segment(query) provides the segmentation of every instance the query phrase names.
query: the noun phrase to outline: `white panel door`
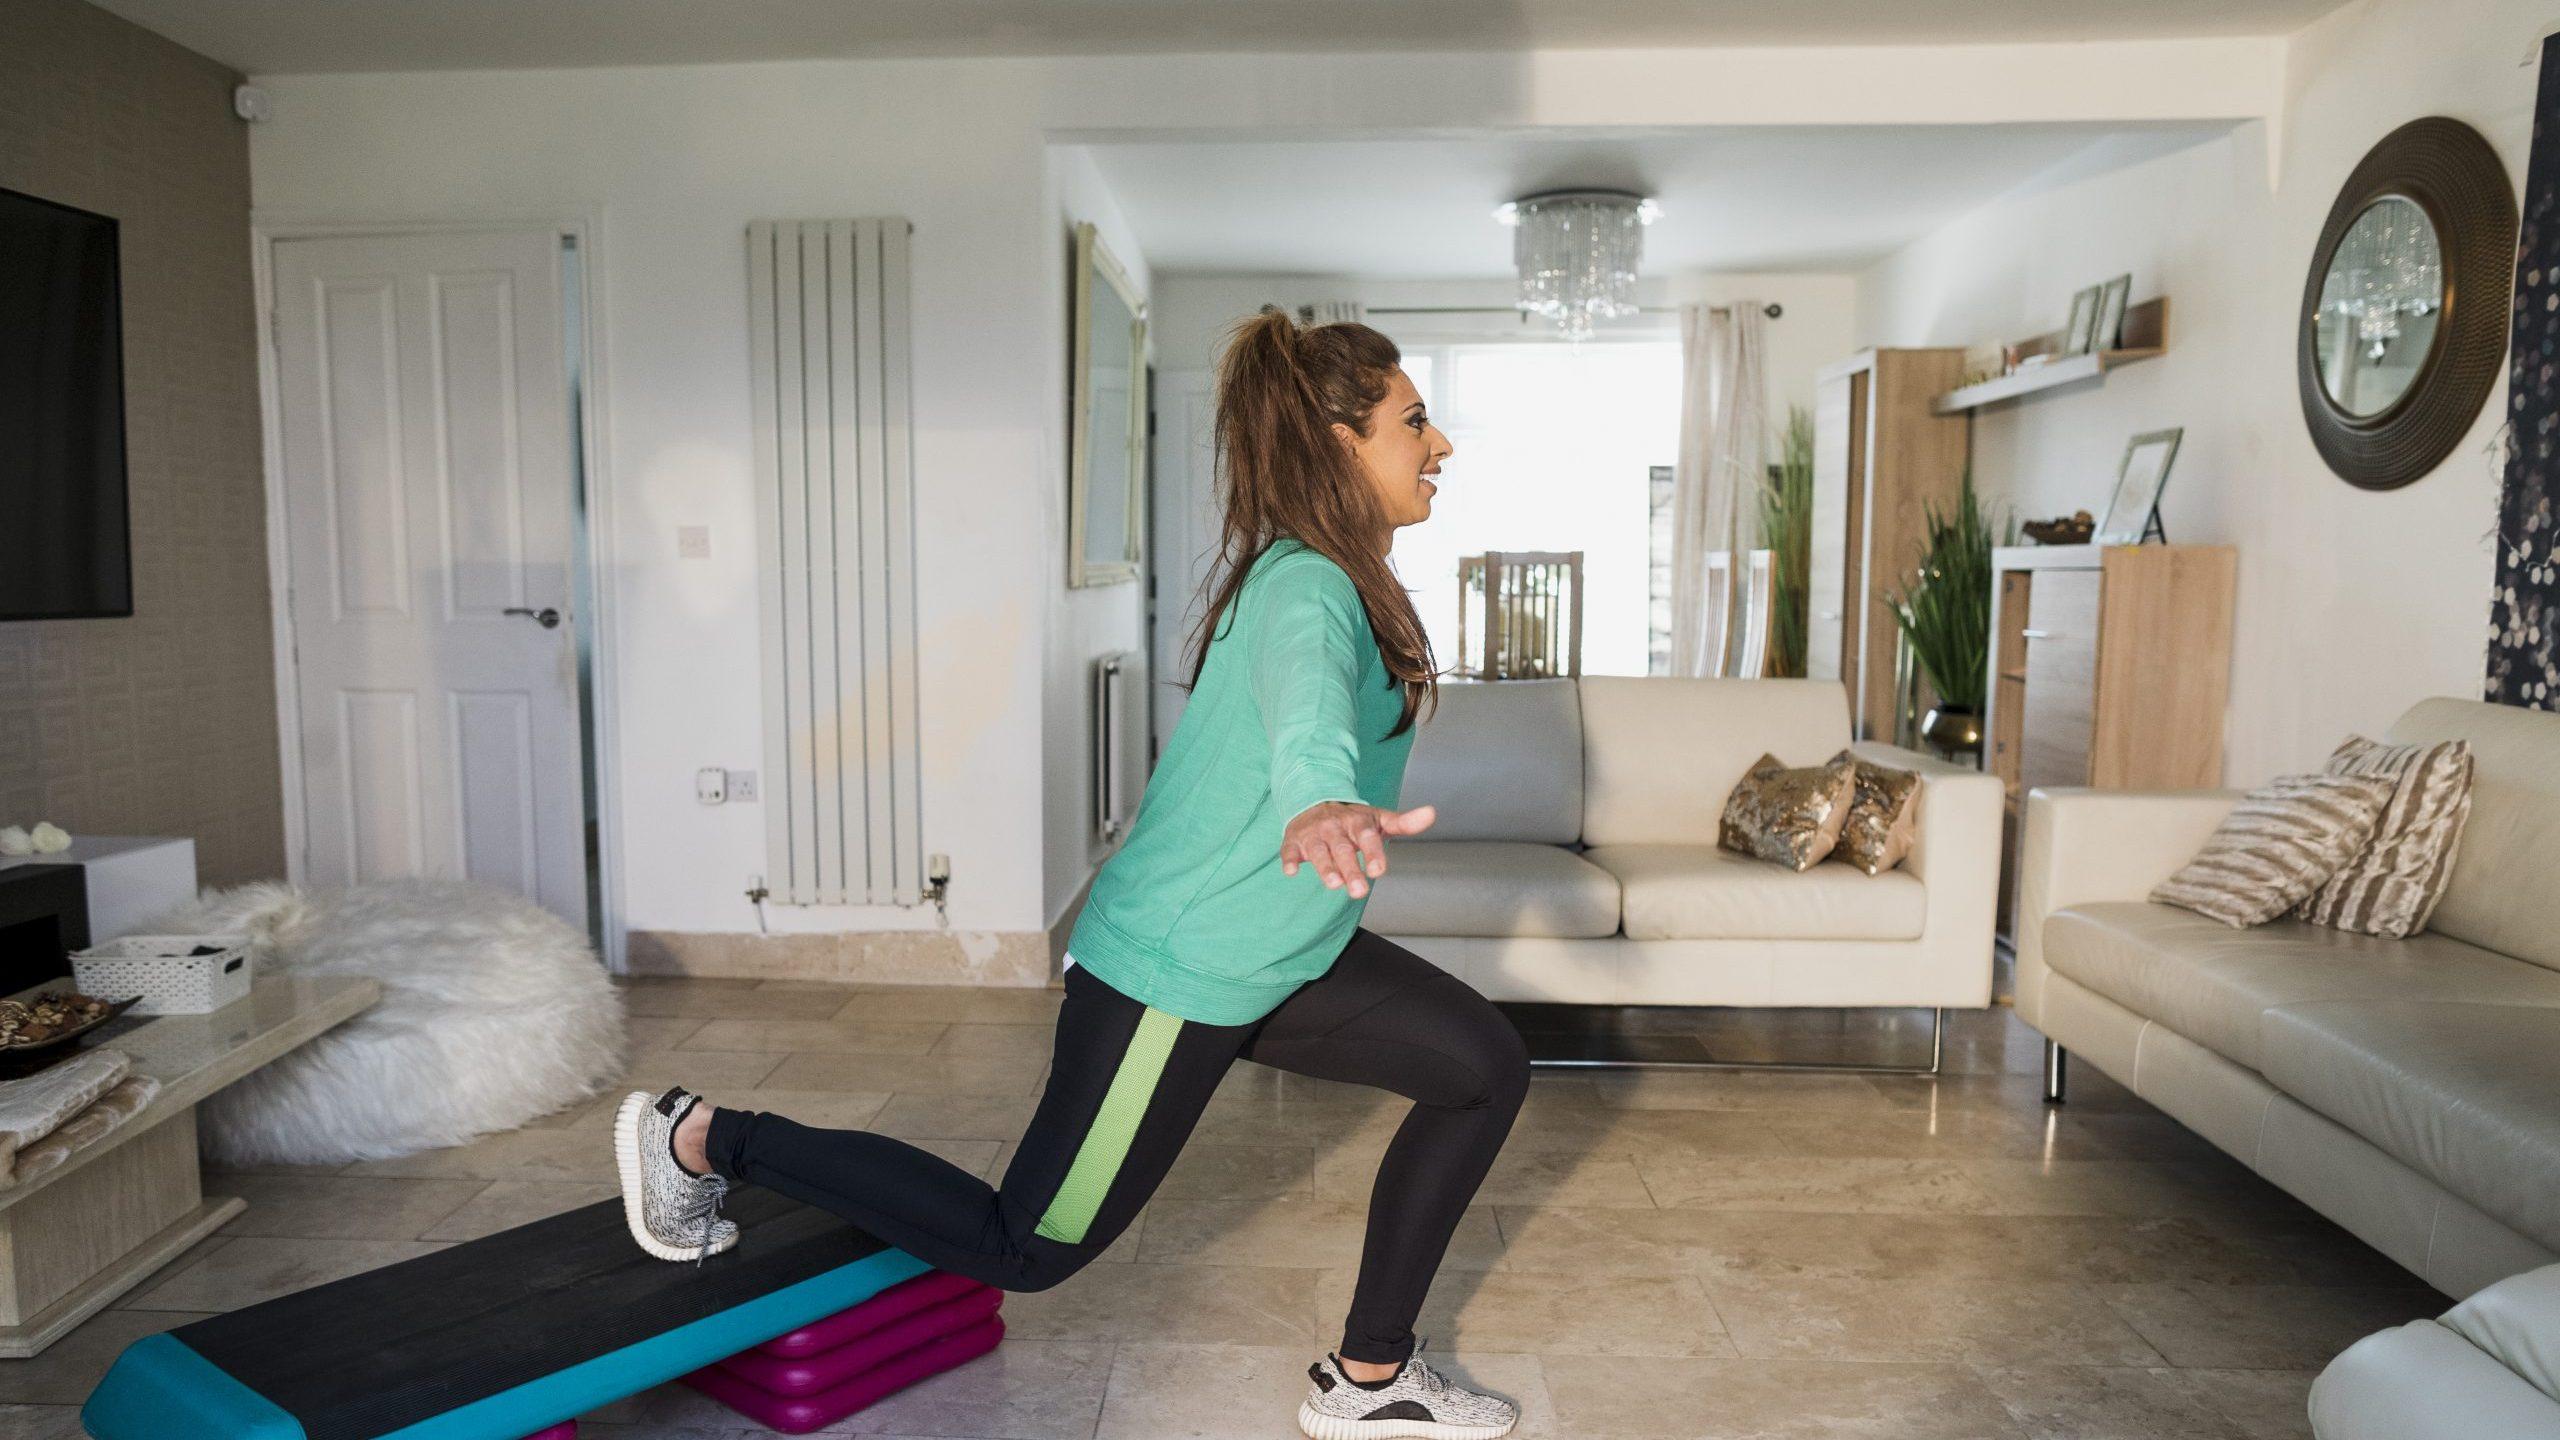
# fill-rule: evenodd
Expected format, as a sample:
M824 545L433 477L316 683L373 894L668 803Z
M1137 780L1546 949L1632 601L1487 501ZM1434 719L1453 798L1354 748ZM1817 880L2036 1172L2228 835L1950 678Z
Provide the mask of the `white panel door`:
M514 889L585 928L586 867L572 586L572 468L557 237L531 231L287 240L275 245L276 332L292 625L298 661L307 878L320 886L404 876L471 878Z

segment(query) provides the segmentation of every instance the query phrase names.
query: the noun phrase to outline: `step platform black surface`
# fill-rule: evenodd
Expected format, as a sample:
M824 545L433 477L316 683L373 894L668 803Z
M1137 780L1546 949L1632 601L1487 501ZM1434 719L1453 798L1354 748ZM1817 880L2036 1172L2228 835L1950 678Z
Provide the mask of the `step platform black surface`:
M656 1385L845 1309L931 1267L835 1217L766 1190L748 1188L728 1196L725 1212L743 1231L739 1245L700 1264L653 1259L633 1242L618 1198L137 1340L120 1355L82 1409L82 1424L95 1440L514 1440Z

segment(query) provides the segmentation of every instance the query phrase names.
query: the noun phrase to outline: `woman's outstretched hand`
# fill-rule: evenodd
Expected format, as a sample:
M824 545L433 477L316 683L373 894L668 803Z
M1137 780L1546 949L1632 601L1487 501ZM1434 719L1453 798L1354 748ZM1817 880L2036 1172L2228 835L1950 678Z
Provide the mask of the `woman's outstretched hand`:
M1301 863L1313 865L1328 888L1345 888L1353 899L1367 895L1369 880L1386 874L1384 837L1416 835L1429 828L1437 814L1430 804L1399 812L1350 802L1325 802L1310 807L1288 822L1279 854L1284 875L1294 875Z

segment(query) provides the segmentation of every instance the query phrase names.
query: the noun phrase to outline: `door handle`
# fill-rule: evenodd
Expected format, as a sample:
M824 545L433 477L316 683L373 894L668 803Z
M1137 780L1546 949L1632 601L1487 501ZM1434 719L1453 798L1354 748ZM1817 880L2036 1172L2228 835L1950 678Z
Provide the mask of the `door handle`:
M2019 632L2023 639L2040 640L2058 638L2055 632L2037 628L2023 628Z
M530 618L547 630L555 628L561 623L561 613L556 608L546 607L539 610L522 607L508 607L501 612L510 616L521 616Z

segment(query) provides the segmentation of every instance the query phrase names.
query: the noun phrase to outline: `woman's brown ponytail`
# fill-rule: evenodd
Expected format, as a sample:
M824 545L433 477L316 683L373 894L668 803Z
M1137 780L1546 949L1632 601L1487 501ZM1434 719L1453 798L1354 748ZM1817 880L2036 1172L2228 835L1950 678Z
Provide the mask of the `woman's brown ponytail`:
M1412 726L1426 695L1436 696L1436 668L1426 633L1412 601L1374 545L1386 524L1375 493L1352 451L1329 428L1338 421L1366 437L1370 412L1386 397L1389 373L1401 365L1401 353L1389 338L1364 324L1341 322L1301 330L1284 311L1270 306L1232 329L1219 367L1214 434L1223 518L1219 553L1204 587L1212 599L1190 640L1188 686L1196 684L1212 637L1256 558L1277 538L1292 537L1333 560L1354 580L1387 669L1405 686L1403 710L1391 736Z

